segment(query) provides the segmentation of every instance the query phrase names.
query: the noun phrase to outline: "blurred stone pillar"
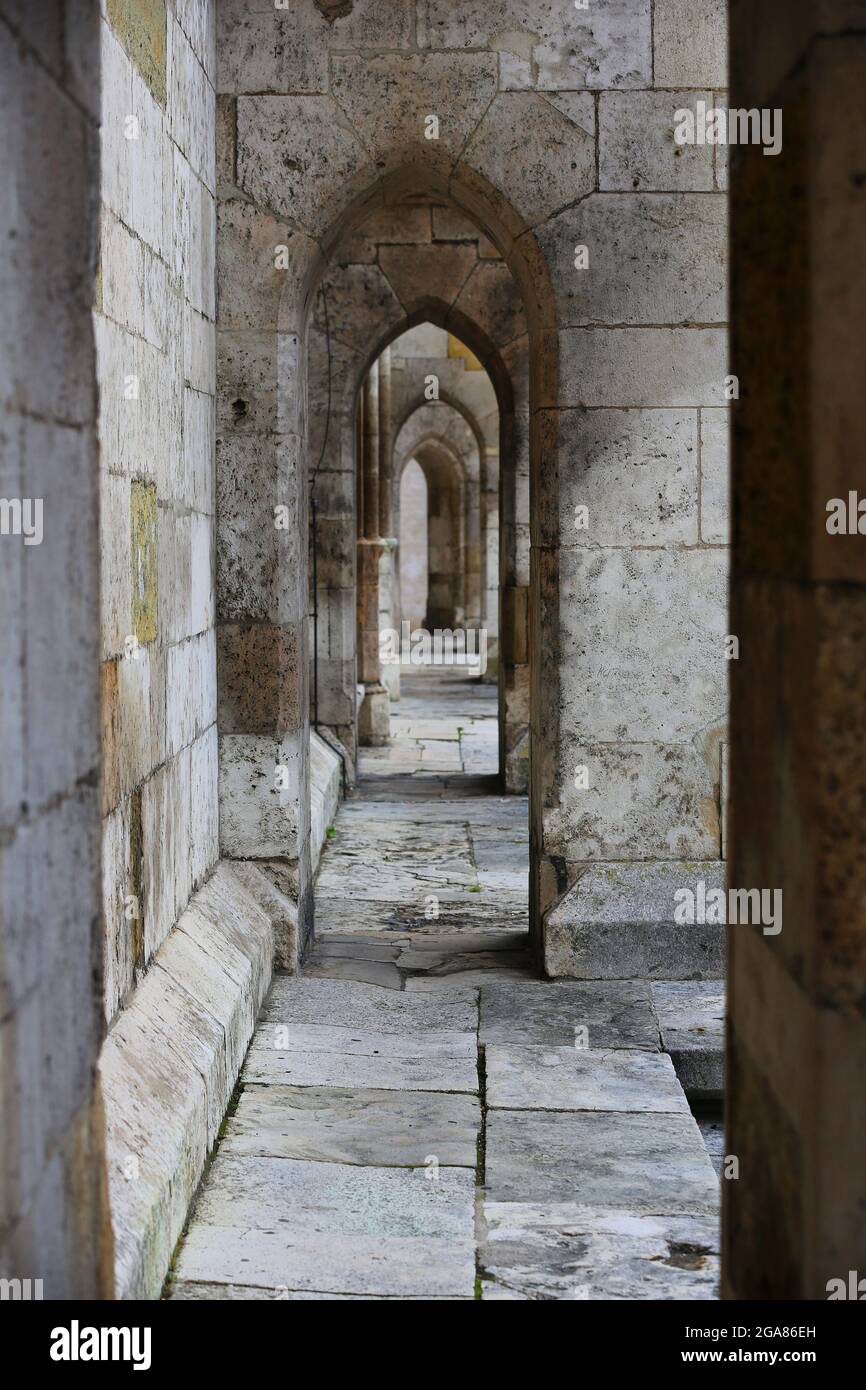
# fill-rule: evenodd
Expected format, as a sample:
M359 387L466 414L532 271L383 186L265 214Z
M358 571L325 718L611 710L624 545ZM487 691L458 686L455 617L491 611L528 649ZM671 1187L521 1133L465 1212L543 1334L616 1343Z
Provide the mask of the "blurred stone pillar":
M723 1183L723 1292L729 1299L827 1299L829 1281L866 1276L866 846L866 549L861 535L827 533L828 502L866 493L866 361L860 340L866 313L864 262L866 110L862 94L866 33L853 29L850 3L796 6L781 28L778 5L734 0L731 13L732 107L783 111L783 150L767 158L758 144L738 147L731 161L731 367L741 386L733 411L733 562L731 631L740 639L740 657L732 666L729 845L731 887L782 889L782 930L774 936L748 926L729 927L728 1113L726 1151L738 1160L739 1177Z
M379 638L380 562L384 547L380 532L380 386L379 363L372 363L363 387L363 423L361 456L359 463L362 472L363 532L358 542L357 614L359 679L365 688L358 714L358 737L361 745L376 746L387 744L389 737L389 694L382 681Z
M393 454L394 444L392 410L391 369L391 348L385 348L378 361L379 377L379 534L385 545L380 562L379 629L399 629L398 568L397 543L394 524L394 507ZM388 690L390 699L398 701L400 693L400 667L398 663L382 663L381 680Z

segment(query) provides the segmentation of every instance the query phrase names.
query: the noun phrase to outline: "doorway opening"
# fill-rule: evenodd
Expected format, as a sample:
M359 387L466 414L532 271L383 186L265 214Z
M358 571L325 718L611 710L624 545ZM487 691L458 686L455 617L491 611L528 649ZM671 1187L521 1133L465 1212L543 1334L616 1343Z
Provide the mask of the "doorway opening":
M357 979L357 946L373 951L365 967L370 982L420 987L429 976L494 968L530 975L528 944L528 805L524 785L509 785L501 755L508 704L499 647L502 575L512 572L514 560L503 552L516 530L500 528L504 471L500 466L500 413L496 390L482 364L465 343L443 327L425 321L402 332L370 363L358 394L356 428L357 761L355 786L339 809L322 855L315 892L317 930L313 962L333 973L335 959L346 958Z

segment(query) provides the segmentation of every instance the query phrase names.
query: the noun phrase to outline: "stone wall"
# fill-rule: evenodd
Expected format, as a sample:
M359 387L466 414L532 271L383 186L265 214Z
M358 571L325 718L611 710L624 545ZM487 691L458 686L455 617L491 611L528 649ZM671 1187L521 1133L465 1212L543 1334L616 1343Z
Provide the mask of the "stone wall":
M100 282L96 321L100 400L102 572L102 669L105 962L105 1013L112 1019L217 858L216 648L214 626L215 165L215 20L212 0L104 0L101 27L102 71L102 180Z
M794 5L783 28L771 5L732 3L732 105L783 111L783 152L767 159L757 145L740 148L731 167L732 365L743 387L733 410L734 543L731 624L742 646L732 672L730 883L782 892L781 932L771 936L745 925L730 928L727 1152L738 1157L740 1180L723 1183L725 1291L732 1298L826 1300L834 1278L847 1287L850 1269L863 1275L866 1228L863 1157L866 1152L866 913L866 846L862 830L866 800L866 558L862 533L829 531L828 503L866 494L862 441L866 375L862 338L866 301L863 255L866 185L863 175L866 115L862 94L866 49L862 7L834 0L816 6Z
M721 968L721 931L697 931L686 942L673 929L674 889L720 872L722 769L726 705L724 170L712 147L674 144L675 111L724 87L725 5L704 5L696 17L682 0L572 7L517 3L357 3L327 21L312 0L285 11L229 0L219 10L220 165L220 337L245 341L219 385L227 414L233 400L250 402L226 478L271 455L303 532L304 383L329 337L333 402L345 424L311 449L320 484L342 512L354 505L355 397L366 365L400 328L428 319L454 331L483 360L501 399L503 477L513 459L514 490L503 487L502 531L532 523L532 553L514 544L515 563L503 571L503 664L532 674L509 692L515 721L531 722L532 914L536 943L549 973L601 975L632 970L636 959L664 960L667 973ZM299 726L305 715L303 676L291 676L272 692L278 725ZM611 923L588 917L583 881L592 872L607 882ZM246 585L239 610L248 621L271 622L267 585ZM252 805L271 772L273 753L262 746L245 782ZM283 603L279 620L291 645L300 615ZM334 554L351 588L353 539ZM301 775L292 794L300 822L306 797ZM295 580L289 553L281 582L288 594ZM474 248L460 239L468 219L476 232ZM589 508L589 529L574 525L581 506ZM307 593L303 545L296 573ZM575 252L588 247L588 269L581 269ZM227 553L237 525L227 516Z
M0 492L5 504L0 543L0 624L4 646L0 670L0 1059L0 1278L41 1281L45 1300L110 1298L112 1286L101 1100L94 1070L103 1029L101 1001L102 953L99 859L99 505L96 374L92 319L96 264L99 163L99 20L94 8L69 2L36 7L5 0L0 5L0 107L3 133L0 225ZM39 502L42 525L7 529L6 503Z

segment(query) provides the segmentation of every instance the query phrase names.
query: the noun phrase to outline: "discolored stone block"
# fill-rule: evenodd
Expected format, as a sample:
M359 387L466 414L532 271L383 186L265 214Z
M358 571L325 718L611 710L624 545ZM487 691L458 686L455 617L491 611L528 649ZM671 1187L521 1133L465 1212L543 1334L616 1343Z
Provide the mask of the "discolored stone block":
M107 18L156 99L165 107L166 101L166 0L106 0Z
M456 7L447 0L428 0L419 17L419 41L431 47L490 47L501 51L505 87L534 87L553 92L585 87L641 87L649 84L651 71L651 7L648 0L611 0L598 14L590 4L583 12L555 2L527 6L524 0L471 0Z
M220 729L226 733L279 734L297 727L298 634L295 628L257 624L247 627L231 624L219 626L217 646L217 677Z

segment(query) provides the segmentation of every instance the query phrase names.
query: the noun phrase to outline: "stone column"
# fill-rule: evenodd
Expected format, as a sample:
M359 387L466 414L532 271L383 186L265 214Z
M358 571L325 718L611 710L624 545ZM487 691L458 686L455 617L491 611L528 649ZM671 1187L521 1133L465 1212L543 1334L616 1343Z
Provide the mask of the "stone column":
M393 454L394 448L391 373L391 348L385 348L378 361L379 376L379 533L385 544L380 563L379 628L399 629L398 606L397 543L394 524L394 511ZM400 666L396 663L382 665L381 678L392 700L398 700L400 695Z
M782 889L782 930L774 936L746 926L729 927L728 1117L726 1151L738 1160L739 1178L723 1183L723 1291L736 1299L826 1299L836 1279L849 1297L849 1270L866 1276L866 1019L866 857L862 826L866 804L866 552L862 535L828 533L828 502L865 494L866 375L860 338L866 310L863 251L866 35L851 28L851 7L840 0L797 12L797 23L780 33L775 7L733 0L731 106L783 111L783 151L765 158L759 145L737 148L731 170L731 369L739 378L740 398L733 406L733 565L731 631L739 636L741 658L732 664L729 880L732 887Z
M463 622L463 548L461 542L462 516L462 482L452 461L444 455L425 450L419 452L419 460L424 470L428 485L428 599L425 626L431 633L436 629L453 629Z
M359 465L362 471L363 532L358 541L358 568L357 607L359 680L365 688L358 714L358 741L367 747L387 744L389 737L389 695L382 682L379 649L379 615L380 561L384 546L379 534L380 489L379 484L379 444L380 432L379 409L379 364L374 362L369 371L363 389L363 423L362 450Z

